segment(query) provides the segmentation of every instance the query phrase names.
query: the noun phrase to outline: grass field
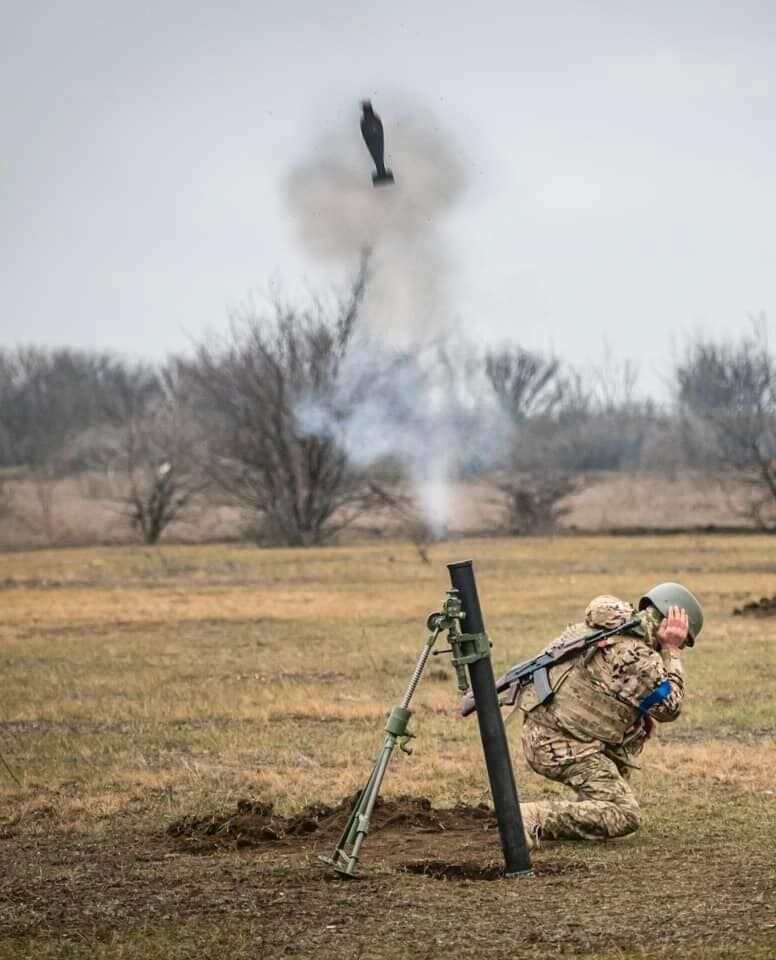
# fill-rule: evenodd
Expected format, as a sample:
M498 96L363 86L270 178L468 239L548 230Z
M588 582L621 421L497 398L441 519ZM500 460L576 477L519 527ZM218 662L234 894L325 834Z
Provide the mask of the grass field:
M734 605L776 591L776 540L755 536L678 536L649 538L573 538L463 541L432 546L428 566L410 545L386 544L304 550L259 550L246 546L83 549L0 554L0 958L37 958L339 957L343 958L536 957L571 955L593 959L776 957L776 619L732 617ZM207 844L170 836L166 828L182 819L222 824L242 799L274 804L277 817L291 817L310 805L335 804L361 786L380 745L385 714L400 700L425 636L425 616L440 606L447 586L445 562L473 557L497 671L531 654L579 614L591 596L605 591L632 598L658 580L681 579L703 599L708 621L701 641L685 658L689 701L678 723L661 728L633 782L645 815L639 834L612 844L548 844L534 856L538 875L529 881L446 879L406 869L418 860L490 868L500 860L498 837L489 818L443 831L443 818L374 832L366 841L362 882L334 881L315 855L331 851L321 832L246 842L226 831ZM385 797L424 797L441 810L488 801L487 784L475 722L458 718L455 678L444 656L433 661L414 701L415 753L394 757L385 784ZM538 798L555 789L528 771L517 749L514 766L523 799ZM519 720L507 728L516 747Z

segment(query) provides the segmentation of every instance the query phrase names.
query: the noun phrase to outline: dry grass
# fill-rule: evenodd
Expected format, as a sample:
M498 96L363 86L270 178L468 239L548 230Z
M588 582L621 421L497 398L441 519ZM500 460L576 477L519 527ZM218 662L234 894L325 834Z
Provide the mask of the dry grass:
M768 537L679 536L650 538L572 538L463 541L432 546L427 566L409 544L383 544L309 550L258 550L245 546L83 549L0 555L0 664L2 668L0 748L20 786L0 767L0 833L93 835L129 822L137 830L153 829L179 814L226 807L245 795L274 801L285 814L314 801L333 802L360 786L382 737L382 720L400 699L425 636L425 615L439 607L447 588L445 562L474 556L496 671L532 653L600 591L633 598L656 581L679 578L697 592L706 607L707 625L700 644L685 657L689 699L681 722L662 728L634 782L648 816L668 828L695 818L704 823L721 795L737 802L744 818L773 817L776 782L776 687L775 620L732 618L731 609L747 599L776 592L776 554ZM386 794L424 794L441 806L487 797L476 724L457 718L454 671L439 657L420 686L415 702L416 749L412 757L396 756L385 783ZM147 953L128 946L94 956L178 956L163 950L166 932L151 930ZM525 798L553 790L517 758L516 773ZM27 956L21 942L9 956Z
M750 791L774 782L773 744L738 742L773 729L775 668L771 622L730 617L731 608L743 599L774 591L776 567L769 538L677 538L471 541L432 547L432 566L423 565L412 548L402 545L358 546L307 551L259 551L246 547L72 550L0 556L0 581L27 584L2 591L3 752L22 784L21 791L6 776L2 789L3 802L20 818L43 802L57 818L83 828L91 809L100 818L152 790L164 791L171 809L216 801L231 793L261 794L289 811L312 799L334 800L356 787L380 738L381 719L400 698L425 635L425 615L442 601L446 587L444 561L475 555L483 604L492 636L496 669L525 657L581 610L589 596L604 590L630 597L665 576L684 579L704 598L709 621L700 646L685 658L691 697L681 724L661 730L660 765L723 777ZM418 739L414 758L396 764L387 789L425 792L438 802L479 798L485 787L471 772L478 760L476 726L457 719L455 682L449 665L436 661L433 678L422 683L415 704ZM519 774L529 793L541 783L521 767ZM758 756L756 771L741 758Z

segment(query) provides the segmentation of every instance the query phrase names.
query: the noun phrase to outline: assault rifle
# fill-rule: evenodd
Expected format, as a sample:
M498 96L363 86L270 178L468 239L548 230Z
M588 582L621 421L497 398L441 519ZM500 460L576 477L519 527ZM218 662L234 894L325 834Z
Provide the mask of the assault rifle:
M496 681L496 690L499 694L514 687L511 698L504 705L513 705L521 689L533 682L538 704L544 703L553 693L547 672L550 668L576 655L582 651L608 638L642 625L639 617L635 617L613 629L599 631L559 645L509 669L505 674ZM465 717L476 711L476 706L470 691L461 700L461 715Z

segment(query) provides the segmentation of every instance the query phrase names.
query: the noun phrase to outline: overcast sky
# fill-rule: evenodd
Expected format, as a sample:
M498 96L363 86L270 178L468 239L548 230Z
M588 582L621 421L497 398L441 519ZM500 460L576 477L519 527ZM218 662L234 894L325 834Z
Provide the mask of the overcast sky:
M279 279L292 291L302 282L319 289L341 278L348 264L319 260L301 243L285 190L290 170L313 160L320 143L350 134L359 151L359 99L370 97L384 120L389 155L392 117L417 109L450 139L464 173L464 190L438 226L452 264L446 293L461 323L480 339L508 337L591 364L606 340L623 356L640 356L644 383L658 383L664 358L696 330L718 335L746 330L749 314L763 310L776 317L776 133L776 6L749 2L475 2L122 2L6 2L0 30L0 341L103 347L152 358L184 349L207 329L224 328L229 309ZM397 182L412 183L413 172L393 162ZM363 150L363 190L371 191L369 157Z

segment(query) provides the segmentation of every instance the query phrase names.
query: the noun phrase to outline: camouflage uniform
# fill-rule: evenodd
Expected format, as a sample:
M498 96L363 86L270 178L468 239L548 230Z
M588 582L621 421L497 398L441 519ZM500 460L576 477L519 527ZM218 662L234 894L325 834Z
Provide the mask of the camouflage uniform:
M599 628L611 629L638 615L642 624L629 632L608 639L550 670L550 682L555 694L543 704L537 704L529 687L518 704L526 714L522 737L524 754L533 771L575 789L577 801L554 800L522 805L524 821L538 824L540 835L546 839L606 839L628 835L639 828L640 811L627 779L655 721L673 721L680 712L684 691L682 665L676 648L660 648L655 634L662 616L652 607L637 615L632 606L611 596L597 597L587 608L585 622L568 627L550 649Z

